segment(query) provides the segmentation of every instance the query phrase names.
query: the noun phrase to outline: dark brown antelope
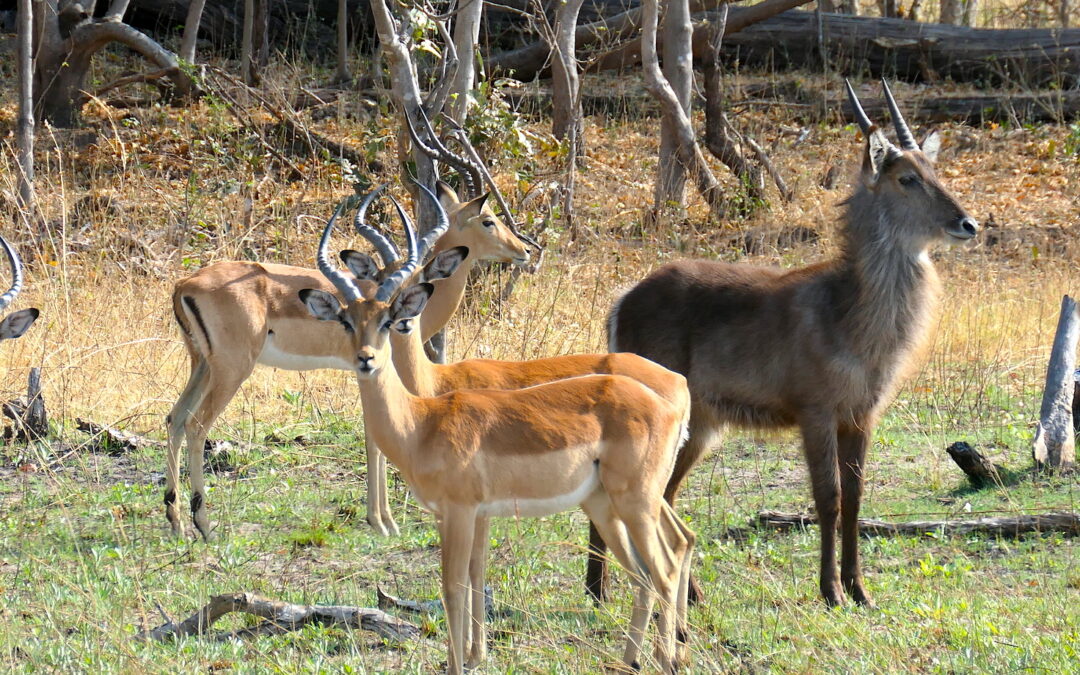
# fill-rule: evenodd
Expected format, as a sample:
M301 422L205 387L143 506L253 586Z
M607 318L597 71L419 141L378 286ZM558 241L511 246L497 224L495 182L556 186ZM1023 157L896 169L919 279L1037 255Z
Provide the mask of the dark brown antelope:
M938 179L932 166L941 142L935 131L917 145L886 84L884 88L900 147L893 146L867 117L849 84L849 99L866 140L860 177L853 194L843 202L840 255L834 260L792 270L699 260L678 261L658 269L615 303L608 320L610 350L635 352L687 376L693 402L689 441L681 450L665 496L673 502L684 479L726 425L763 429L799 427L821 531L820 590L827 603L834 606L842 601L841 585L856 603L872 605L859 568L857 519L863 488L865 457L873 429L887 404L917 361L933 320L940 283L927 252L935 243L967 241L975 236L979 226ZM592 555L587 586L597 599L603 597L603 558ZM842 559L839 583L835 563L836 521L841 520Z
M0 321L0 341L17 338L24 334L39 316L39 310L35 308L30 308L14 312ZM7 257L12 271L12 285L0 298L0 312L7 308L20 292L23 285L23 274L21 262L16 252L4 238L0 236L0 245Z

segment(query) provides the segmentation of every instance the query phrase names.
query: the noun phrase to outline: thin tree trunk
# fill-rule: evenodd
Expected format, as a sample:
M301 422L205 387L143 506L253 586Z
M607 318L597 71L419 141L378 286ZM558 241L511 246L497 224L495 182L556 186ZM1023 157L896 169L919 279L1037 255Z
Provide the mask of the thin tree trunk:
M336 80L341 83L346 83L352 80L348 64L348 9L347 0L338 0L337 31L337 67Z
M251 86L253 82L252 55L253 51L252 46L255 6L255 0L244 0L244 11L243 26L241 40L241 78L244 84Z
M576 56L575 33L579 14L584 0L565 0L556 11L554 32L555 38L552 71L552 114L553 134L560 139L567 138L572 132L579 139L581 130L580 83Z
M457 67L451 82L449 102L449 114L459 124L464 124L468 113L470 94L476 83L476 69L477 59L476 52L483 6L483 0L463 0L464 4L455 18L453 29L453 41L458 60Z
M18 0L18 33L17 62L19 92L18 101L19 106L17 128L18 162L20 173L18 182L19 188L19 207L29 220L32 220L36 210L34 195L34 159L33 154L34 138L33 83L32 54L33 20L33 9L32 0Z
M693 68L693 58L691 46L693 31L688 0L668 0L663 23L663 73L677 99L683 115L689 118L692 88L694 79ZM676 127L678 122L665 110L661 120L659 160L654 195L654 209L659 214L662 210L671 209L681 217L685 209L686 168L677 158L678 137Z
M179 56L182 60L188 63L195 63L195 58L196 44L203 11L205 6L206 0L191 0L186 18Z
M1039 420L1033 444L1033 457L1037 465L1043 468L1060 469L1075 463L1075 434L1072 422L1072 399L1075 388L1074 377L1077 359L1076 351L1080 335L1080 309L1076 300L1065 294L1062 300L1061 311L1049 362Z

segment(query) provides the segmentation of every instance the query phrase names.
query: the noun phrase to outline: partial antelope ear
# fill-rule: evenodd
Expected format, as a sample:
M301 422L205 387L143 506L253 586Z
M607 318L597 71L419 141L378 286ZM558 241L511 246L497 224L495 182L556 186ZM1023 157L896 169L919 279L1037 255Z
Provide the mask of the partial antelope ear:
M409 287L399 293L391 308L390 319L395 322L419 316L425 307L434 289L433 285L429 283L421 283Z
M491 193L489 192L467 202L465 202L460 211L468 217L473 217L479 215Z
M337 298L330 293L316 289L305 289L298 292L300 299L307 307L312 316L320 320L329 321L339 321L342 307Z
M862 179L867 185L872 186L876 184L892 146L884 134L878 127L874 126L867 135L862 168Z
M425 266L422 277L424 281L433 281L447 278L454 274L467 257L469 252L468 247L459 246L447 250L440 253Z
M29 308L12 313L0 322L0 340L13 339L20 337L25 333L39 316L39 310L36 308Z
M937 130L931 130L924 138L920 144L921 150L932 163L937 161L942 142L941 137Z
M364 253L351 249L340 251L340 257L342 261L351 273L359 280L376 281L379 273L379 267L372 257Z
M443 181L439 180L436 185L436 190L439 201L444 209L460 203L457 194L451 185Z

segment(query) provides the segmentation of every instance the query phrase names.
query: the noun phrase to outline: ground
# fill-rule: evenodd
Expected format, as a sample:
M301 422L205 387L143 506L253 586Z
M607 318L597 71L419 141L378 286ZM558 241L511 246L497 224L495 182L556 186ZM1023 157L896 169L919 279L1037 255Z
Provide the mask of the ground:
M13 670L434 672L446 658L440 617L419 618L430 635L414 644L386 645L372 634L314 627L279 637L225 643L193 638L163 645L134 642L134 633L162 622L157 606L174 618L187 616L215 593L246 590L297 603L375 605L375 587L412 599L435 598L438 590L437 537L430 518L395 480L391 500L403 536L380 539L363 522L365 464L356 384L344 373L257 371L210 434L235 444L210 479L209 506L216 537L210 544L169 538L162 505L163 450L154 446L118 457L92 453L73 420L82 416L162 439L164 416L185 383L187 363L167 298L173 281L214 260L249 258L311 264L319 226L360 169L318 154L292 154L287 168L265 146L278 147L266 110L240 120L218 96L188 108L113 109L91 103L84 130L39 132L38 195L50 230L39 246L25 230L13 231L28 266L28 285L14 307L40 306L44 315L24 338L0 346L0 370L9 399L22 389L29 366L41 365L56 440L41 444L7 444L0 452L0 666ZM976 535L872 538L861 542L869 588L879 609L825 608L816 588L818 530L728 536L763 508L805 512L811 504L799 448L790 433L762 438L733 433L694 473L678 509L700 536L695 565L707 596L691 614L692 671L1069 671L1080 652L1080 564L1076 540L1053 534L1004 539ZM947 126L939 171L948 185L987 230L974 245L936 253L946 293L932 348L885 418L873 442L863 515L896 521L1080 510L1077 475L1046 477L1028 473L1033 428L1061 294L1078 291L1080 242L1080 126ZM734 121L762 141L797 192L793 204L774 203L746 218L710 222L695 196L685 221L658 227L642 226L655 168L657 120L629 113L642 107L631 86L622 112L590 116L575 205L579 237L572 242L557 211L543 236L549 252L538 274L522 276L505 304L495 300L510 274L488 270L450 330L452 355L524 358L603 349L603 318L614 294L663 261L689 256L795 266L833 255L833 227L848 181L829 191L819 185L832 167L853 178L861 143L855 129L795 107L741 103ZM541 520L501 520L493 528L490 576L498 608L486 672L594 672L618 659L629 612L629 586L622 580L610 605L595 609L582 592L586 521L576 513ZM486 145L503 189L515 200L556 176L560 151L538 117L517 128L492 106ZM386 110L352 93L297 115L304 125L391 165L392 120ZM974 492L944 453L946 445L965 439L1011 470L1006 485ZM12 153L0 158L0 190L13 193ZM900 85L896 92L907 106L935 90ZM3 97L0 124L7 133L14 121L14 107ZM282 88L304 72L277 73ZM817 237L784 236L799 226ZM717 167L733 195L738 185Z

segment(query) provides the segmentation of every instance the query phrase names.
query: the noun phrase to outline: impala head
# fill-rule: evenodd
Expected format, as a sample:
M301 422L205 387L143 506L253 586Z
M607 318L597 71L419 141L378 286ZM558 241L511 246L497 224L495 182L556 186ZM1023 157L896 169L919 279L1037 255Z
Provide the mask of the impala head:
M430 283L411 284L410 280L420 270L420 261L425 257L434 241L440 237L450 224L443 212L438 224L419 241L412 223L398 202L390 198L405 228L407 251L405 259L392 261L400 266L389 274L372 263L350 268L356 279L344 274L332 266L327 252L330 235L338 217L349 200L340 203L324 230L317 255L318 267L347 301L343 307L334 295L317 289L304 289L298 294L313 316L321 320L338 322L350 336L355 352L354 368L358 377L373 377L380 369L385 367L390 356L389 333L397 324L410 331L412 321L421 313L434 289ZM456 247L438 255L423 271L434 279L451 274L468 254L468 248ZM361 228L370 228L360 217L357 227L365 237L371 238L370 232ZM438 201L430 191L422 189L431 201ZM361 207L361 215L370 201L370 194Z
M871 123L849 82L847 88L850 102L859 125L866 139L859 187L846 202L849 212L849 226L870 239L895 241L919 251L936 242L958 242L972 239L979 231L978 223L965 210L938 179L934 166L941 143L939 134L934 130L924 138L921 145L916 143L887 85L883 80L884 94L891 114L899 146L893 145L879 128Z
M451 222L448 239L454 244L467 246L469 251L480 260L501 262L522 265L527 264L529 257L529 251L527 246L502 220L498 218L488 204L489 192L465 202L459 200L452 187L439 180L437 187L440 205L447 213Z
M24 334L39 316L39 310L35 308L29 308L12 313L0 322L0 340L13 339L17 338ZM23 281L22 264L16 252L4 238L0 236L0 245L3 249L8 259L12 272L12 285L0 298L0 312L7 308L22 289Z

